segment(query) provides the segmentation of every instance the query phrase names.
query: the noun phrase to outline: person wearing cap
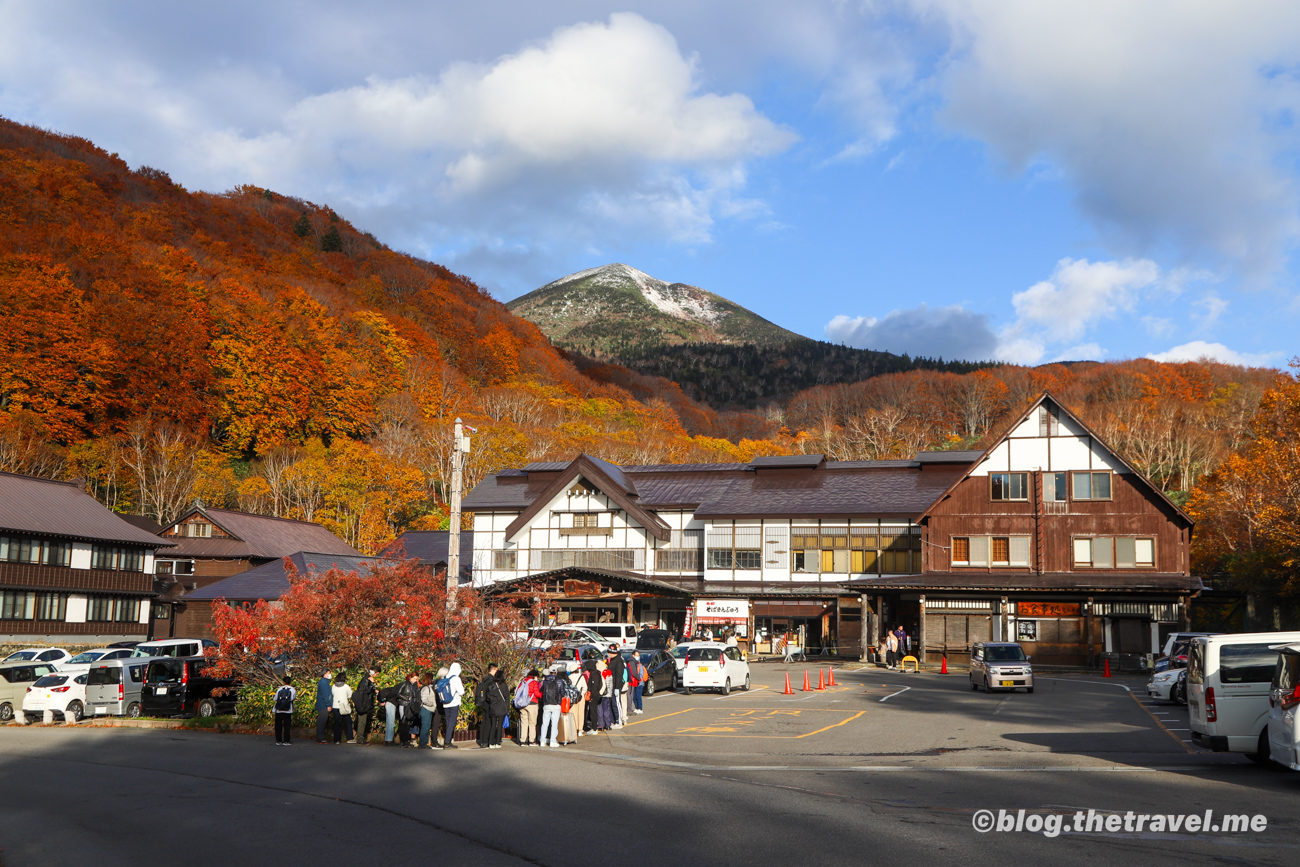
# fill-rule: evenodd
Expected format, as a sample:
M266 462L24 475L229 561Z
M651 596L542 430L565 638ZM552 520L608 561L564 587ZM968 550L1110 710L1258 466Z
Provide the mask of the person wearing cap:
M626 711L624 705L627 681L626 664L619 650L618 645L611 644L608 650L606 663L612 680L612 692L611 697L613 718L611 728L618 729L622 727L626 719Z

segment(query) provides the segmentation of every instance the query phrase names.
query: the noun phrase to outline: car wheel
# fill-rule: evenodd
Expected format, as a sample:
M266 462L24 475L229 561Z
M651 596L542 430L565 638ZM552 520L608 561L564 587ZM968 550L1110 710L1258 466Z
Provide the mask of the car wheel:
M724 684L722 690L722 695L726 696L731 694L731 682L729 678L724 681Z
M216 715L216 704L210 699L204 699L199 703L196 714L200 717L211 717Z
M747 672L745 679L744 684L742 688L745 691L749 691L751 686L751 677Z
M979 687L976 681L972 678L970 681L970 687L972 691L977 691Z
M653 696L655 689L655 683L653 678L649 678L646 682L643 694L645 697Z
M1248 755L1252 761L1261 766L1265 766L1269 765L1271 759L1268 738L1268 729L1266 725L1260 735L1257 745L1257 751Z
M8 703L0 704L0 722L7 722L13 719L14 715L14 711L12 705Z
M1032 694L1034 691L1034 687L1031 686L1026 689L1027 693Z
M692 689L688 686L683 686L683 693L689 697L692 693Z
M75 701L69 704L65 712L65 716L70 715L74 721L79 722L84 718L84 705L79 701Z
M142 714L140 702L133 702L126 707L125 716L129 718L139 718Z
M991 694L992 690L991 682L986 675L983 686L984 690L987 694Z

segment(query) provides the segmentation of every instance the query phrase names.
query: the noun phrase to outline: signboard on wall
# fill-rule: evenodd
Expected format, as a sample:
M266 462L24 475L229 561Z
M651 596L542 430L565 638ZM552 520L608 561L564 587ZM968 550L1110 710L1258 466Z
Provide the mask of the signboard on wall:
M1036 620L1025 620L1017 619L1016 624L1016 641L1038 642L1038 624Z
M696 599L695 604L695 620L699 623L748 623L750 608L749 600L741 599Z
M1080 616L1080 603L1031 602L1016 602L1016 615L1023 617L1075 617Z

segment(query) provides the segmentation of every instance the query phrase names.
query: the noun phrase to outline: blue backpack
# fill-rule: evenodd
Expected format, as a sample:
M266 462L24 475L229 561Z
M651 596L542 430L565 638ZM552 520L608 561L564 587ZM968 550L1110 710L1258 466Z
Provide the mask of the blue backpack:
M442 701L444 705L450 705L454 699L451 692L449 678L444 677L438 680L435 685L435 691L438 698Z

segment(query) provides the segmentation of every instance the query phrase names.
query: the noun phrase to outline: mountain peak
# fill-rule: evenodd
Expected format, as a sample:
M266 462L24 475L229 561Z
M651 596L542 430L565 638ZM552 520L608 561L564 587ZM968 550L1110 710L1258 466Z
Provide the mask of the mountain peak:
M693 285L663 281L626 264L614 263L570 274L506 304L512 312L537 324L557 345L595 355L613 355L665 345L707 343L776 345L801 338L723 297Z

